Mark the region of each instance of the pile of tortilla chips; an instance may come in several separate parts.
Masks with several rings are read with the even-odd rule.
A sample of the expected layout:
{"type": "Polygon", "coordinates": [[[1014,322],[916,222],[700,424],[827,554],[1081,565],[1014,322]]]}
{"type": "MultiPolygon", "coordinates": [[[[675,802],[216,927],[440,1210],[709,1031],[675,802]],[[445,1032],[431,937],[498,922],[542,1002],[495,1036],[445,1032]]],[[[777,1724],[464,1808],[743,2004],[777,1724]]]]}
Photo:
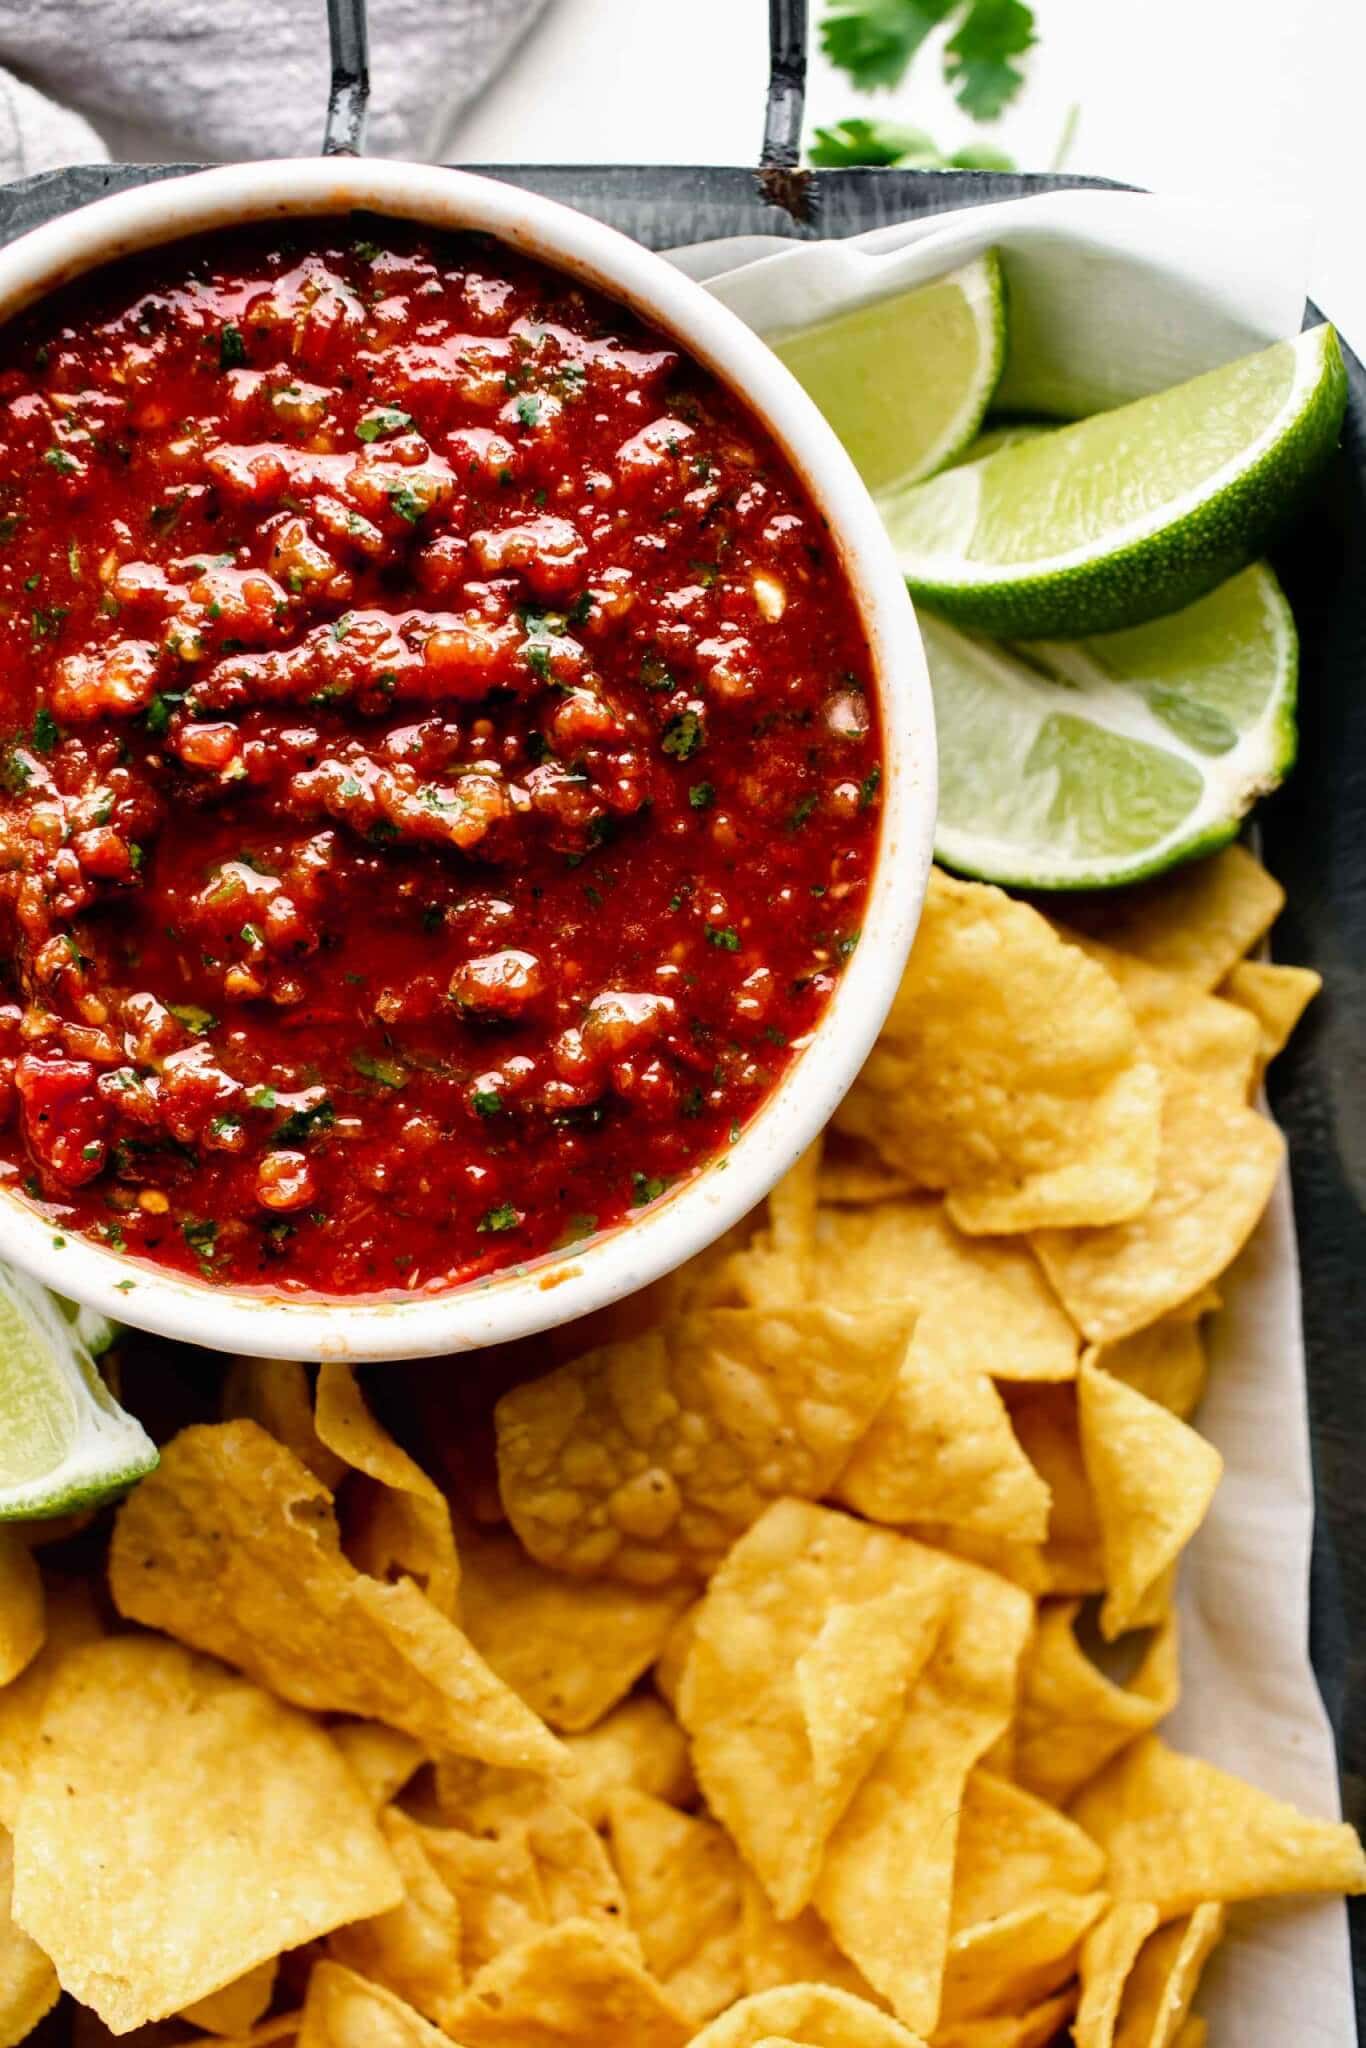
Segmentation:
{"type": "Polygon", "coordinates": [[[1192,2012],[1203,1966],[1241,1900],[1366,1888],[1359,1840],[1167,1745],[1157,1731],[1181,1687],[1174,1575],[1219,1483],[1220,1457],[1193,1425],[1206,1373],[1200,1323],[1271,1193],[1283,1146],[1249,1096],[1316,987],[1314,976],[1245,959],[1275,917],[1280,893],[1236,848],[1064,927],[993,889],[935,874],[912,960],[883,1037],[828,1134],[744,1228],[659,1287],[522,1357],[376,1372],[362,1389],[344,1366],[205,1365],[203,1419],[169,1437],[158,1469],[103,1523],[0,1532],[0,2048],[21,2041],[65,1991],[88,2009],[77,2034],[340,2048],[1014,2048],[1200,2048],[1206,2025],[1192,2012]]]}

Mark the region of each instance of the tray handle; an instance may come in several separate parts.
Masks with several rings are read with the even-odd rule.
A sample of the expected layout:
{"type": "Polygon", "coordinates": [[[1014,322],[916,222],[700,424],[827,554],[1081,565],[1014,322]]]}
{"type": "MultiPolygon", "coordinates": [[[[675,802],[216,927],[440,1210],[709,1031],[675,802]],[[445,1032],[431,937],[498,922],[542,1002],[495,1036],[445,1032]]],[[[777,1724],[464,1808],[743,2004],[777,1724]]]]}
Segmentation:
{"type": "Polygon", "coordinates": [[[331,75],[322,151],[325,156],[360,156],[364,145],[370,86],[366,0],[327,0],[331,75]]]}
{"type": "Polygon", "coordinates": [[[798,163],[803,118],[807,56],[807,0],[769,0],[770,71],[760,166],[763,171],[791,171],[798,163]]]}

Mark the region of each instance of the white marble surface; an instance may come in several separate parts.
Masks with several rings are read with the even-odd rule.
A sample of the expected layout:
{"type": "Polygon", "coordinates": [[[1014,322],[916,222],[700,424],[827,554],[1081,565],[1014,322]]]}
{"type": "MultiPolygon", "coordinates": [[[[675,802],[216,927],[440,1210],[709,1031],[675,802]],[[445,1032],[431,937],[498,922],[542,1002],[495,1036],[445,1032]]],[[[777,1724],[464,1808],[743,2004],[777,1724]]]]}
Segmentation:
{"type": "MultiPolygon", "coordinates": [[[[972,131],[939,85],[933,53],[924,52],[902,89],[865,101],[817,58],[808,96],[809,125],[871,110],[928,127],[946,148],[976,133],[998,140],[1027,169],[1047,169],[1072,105],[1080,107],[1068,168],[1115,177],[1174,194],[1302,204],[1313,246],[1310,270],[1314,294],[1358,350],[1366,353],[1366,106],[1366,4],[1361,0],[1143,0],[1034,0],[1042,37],[1025,96],[993,130],[972,131]]],[[[552,0],[547,13],[443,152],[452,161],[746,163],[757,154],[766,67],[767,0],[552,0]]]]}

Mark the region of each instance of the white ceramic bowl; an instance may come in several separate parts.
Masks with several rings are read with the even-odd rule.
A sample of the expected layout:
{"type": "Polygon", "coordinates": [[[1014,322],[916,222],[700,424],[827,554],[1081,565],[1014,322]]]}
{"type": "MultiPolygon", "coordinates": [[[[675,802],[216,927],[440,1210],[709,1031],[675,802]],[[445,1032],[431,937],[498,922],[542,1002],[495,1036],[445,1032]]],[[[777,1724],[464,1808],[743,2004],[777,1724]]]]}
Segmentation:
{"type": "Polygon", "coordinates": [[[791,375],[747,327],[664,260],[587,216],[498,182],[436,167],[336,158],[231,165],[159,182],[97,202],[0,249],[0,318],[6,318],[54,287],[123,255],[221,227],[363,209],[448,230],[480,229],[607,292],[668,333],[750,404],[783,448],[826,519],[854,590],[872,653],[887,747],[880,840],[861,939],[812,1041],[732,1149],[655,1208],[569,1255],[558,1254],[450,1292],[379,1305],[239,1292],[171,1274],[72,1234],[62,1238],[16,1196],[0,1191],[0,1255],[49,1285],[116,1320],[210,1348],[262,1356],[370,1360],[440,1355],[519,1338],[585,1314],[646,1284],[705,1247],[760,1200],[818,1133],[853,1080],[889,1008],[917,925],[931,854],[937,782],[932,703],[918,628],[888,541],[865,490],[836,438],[791,375]]]}

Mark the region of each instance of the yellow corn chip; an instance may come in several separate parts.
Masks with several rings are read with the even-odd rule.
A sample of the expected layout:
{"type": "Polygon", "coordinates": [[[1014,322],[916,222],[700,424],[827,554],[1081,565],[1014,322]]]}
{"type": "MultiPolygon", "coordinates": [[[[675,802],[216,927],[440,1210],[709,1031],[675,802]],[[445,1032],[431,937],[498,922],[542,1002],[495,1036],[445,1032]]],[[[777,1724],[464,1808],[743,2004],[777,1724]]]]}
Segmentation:
{"type": "Polygon", "coordinates": [[[691,2048],[754,2048],[765,2040],[776,2038],[800,2042],[803,2048],[924,2048],[918,2037],[885,2012],[846,1992],[828,1986],[799,1984],[767,1990],[741,2000],[695,2036],[691,2048]]]}
{"type": "Polygon", "coordinates": [[[377,1813],[401,1791],[426,1760],[424,1750],[412,1737],[378,1722],[352,1721],[331,1725],[329,1733],[353,1773],[360,1781],[377,1813]]]}
{"type": "Polygon", "coordinates": [[[1134,1015],[1146,1053],[1161,1068],[1176,1068],[1213,1090],[1225,1090],[1246,1101],[1257,1072],[1259,1037],[1257,1023],[1237,1004],[1193,988],[1189,979],[1100,943],[1071,935],[1115,979],[1134,1015]]]}
{"type": "Polygon", "coordinates": [[[943,1550],[967,1562],[979,1565],[1038,1597],[1050,1592],[1052,1583],[1051,1574],[1045,1562],[1045,1546],[1037,1543],[1017,1543],[1003,1538],[986,1536],[946,1524],[918,1523],[910,1525],[902,1532],[929,1547],[943,1550]]]}
{"type": "Polygon", "coordinates": [[[686,1739],[674,1716],[660,1700],[644,1695],[626,1700],[589,1731],[565,1737],[565,1746],[572,1760],[572,1771],[557,1783],[562,1796],[595,1827],[605,1820],[607,1799],[613,1791],[635,1791],[680,1807],[691,1804],[697,1793],[686,1739]]]}
{"type": "Polygon", "coordinates": [[[678,1690],[692,1645],[701,1604],[700,1600],[685,1608],[670,1630],[659,1659],[654,1668],[654,1682],[659,1692],[676,1712],[678,1690]]]}
{"type": "Polygon", "coordinates": [[[1094,1355],[1095,1361],[1106,1373],[1185,1420],[1192,1414],[1202,1397],[1208,1374],[1208,1363],[1198,1320],[1182,1314],[1172,1314],[1126,1338],[1100,1348],[1094,1355]]]}
{"type": "Polygon", "coordinates": [[[0,1524],[0,1687],[9,1685],[38,1654],[44,1639],[44,1590],[38,1565],[15,1527],[0,1524]]]}
{"type": "Polygon", "coordinates": [[[675,2006],[695,2024],[702,2024],[741,1995],[745,1988],[741,1952],[741,1863],[724,1832],[711,1821],[679,1813],[673,1807],[634,1791],[619,1791],[610,1796],[607,1805],[610,1846],[623,1886],[631,1924],[639,1937],[646,1965],[675,2006]]]}
{"type": "Polygon", "coordinates": [[[1220,994],[1252,1015],[1258,1027],[1258,1061],[1262,1069],[1283,1050],[1306,1009],[1322,988],[1322,976],[1310,969],[1261,961],[1242,960],[1232,968],[1220,988],[1220,994]]]}
{"type": "Polygon", "coordinates": [[[240,1358],[233,1360],[224,1379],[220,1403],[222,1420],[253,1420],[287,1447],[330,1492],[336,1489],[346,1470],[346,1461],[320,1442],[315,1428],[313,1396],[306,1367],[298,1361],[240,1358]]]}
{"type": "Polygon", "coordinates": [[[1156,1902],[1163,1920],[1192,1910],[1201,1903],[1316,1892],[1359,1893],[1366,1889],[1366,1857],[1353,1827],[1315,1819],[1197,1758],[1177,1754],[1152,1734],[1128,1748],[1077,1796],[1072,1815],[1101,1845],[1108,1855],[1107,1885],[1117,1899],[1156,1902]]]}
{"type": "Polygon", "coordinates": [[[586,1921],[566,1921],[509,1951],[486,1966],[470,1986],[452,2021],[452,2033],[462,2048],[680,2048],[691,2039],[691,2027],[620,1942],[586,1921]]]}
{"type": "Polygon", "coordinates": [[[1213,1446],[1169,1411],[1099,1368],[1090,1352],[1083,1359],[1077,1384],[1082,1453],[1100,1524],[1108,1592],[1100,1613],[1101,1631],[1110,1641],[1135,1624],[1135,1618],[1203,1521],[1222,1473],[1223,1461],[1213,1446]]]}
{"type": "Polygon", "coordinates": [[[1026,2010],[1055,1992],[1075,1974],[1081,1941],[1108,1904],[1105,1893],[1063,1894],[1036,1899],[994,1919],[961,1928],[949,1941],[940,2009],[941,2023],[981,2017],[1001,2009],[1026,2010]]]}
{"type": "Polygon", "coordinates": [[[1082,1456],[1076,1390],[1070,1386],[1009,1387],[1005,1393],[1013,1428],[1026,1455],[1049,1490],[1052,1502],[1048,1538],[1041,1556],[1047,1590],[1070,1593],[1102,1590],[1105,1583],[1100,1524],[1082,1456]]]}
{"type": "Polygon", "coordinates": [[[830,1985],[874,2004],[882,2004],[863,1976],[835,1944],[816,1911],[810,1907],[791,1920],[779,1921],[761,1883],[746,1869],[742,1868],[741,1940],[745,1991],[752,1993],[794,1983],[830,1985]]]}
{"type": "MultiPolygon", "coordinates": [[[[274,2048],[274,2044],[293,2041],[299,2032],[303,2016],[301,2011],[289,2011],[259,2022],[243,2035],[232,2038],[230,2048],[274,2048]]],[[[198,2035],[181,2044],[181,2048],[224,2048],[225,2036],[198,2035]]]]}
{"type": "Polygon", "coordinates": [[[402,1897],[399,1876],[361,1790],[322,1729],[253,1685],[168,1642],[132,1635],[86,1646],[65,1658],[49,1694],[15,1828],[13,1916],[50,1956],[63,1986],[119,2032],[182,2009],[239,1978],[263,1961],[350,1920],[386,1911],[402,1897]]]}
{"type": "Polygon", "coordinates": [[[46,1634],[43,1646],[18,1676],[0,1691],[0,1825],[12,1831],[32,1749],[51,1685],[62,1663],[71,1650],[100,1637],[101,1626],[89,1588],[82,1580],[50,1583],[46,1595],[46,1634]]]}
{"type": "Polygon", "coordinates": [[[1155,1181],[1159,1108],[1157,1078],[1140,1056],[1134,1021],[1115,983],[1075,945],[1067,944],[1037,912],[992,887],[954,880],[936,869],[931,879],[912,955],[882,1036],[835,1118],[839,1130],[870,1143],[882,1159],[923,1188],[948,1190],[954,1222],[975,1234],[1007,1234],[1049,1223],[1100,1223],[1132,1217],[1149,1202],[1155,1181]]]}
{"type": "Polygon", "coordinates": [[[1187,1917],[1172,1923],[1148,1937],[1126,1982],[1113,2048],[1172,2048],[1189,2011],[1206,1961],[1222,1936],[1227,1916],[1222,1905],[1204,1904],[1187,1917]]]}
{"type": "Polygon", "coordinates": [[[902,1715],[908,1691],[934,1646],[952,1567],[935,1554],[830,1510],[791,1500],[776,1502],[733,1548],[702,1601],[677,1705],[691,1740],[694,1766],[708,1802],[767,1889],[781,1918],[791,1917],[810,1901],[828,1836],[902,1715]]]}
{"type": "Polygon", "coordinates": [[[402,1878],[405,1896],[397,1906],[382,1914],[338,1929],[329,1937],[328,1946],[332,1958],[400,1997],[434,2025],[444,2028],[464,1988],[460,1905],[428,1855],[421,1828],[405,1814],[391,1808],[381,1816],[381,1828],[402,1878]]]}
{"type": "Polygon", "coordinates": [[[492,1960],[544,1932],[549,1922],[543,1888],[525,1827],[507,1825],[487,1840],[457,1829],[439,1828],[420,1826],[420,1841],[428,1860],[458,1904],[460,1928],[460,1956],[465,1978],[471,1978],[492,1960]]]}
{"type": "Polygon", "coordinates": [[[50,1960],[32,1939],[15,1924],[11,1912],[13,1855],[11,1837],[0,1829],[0,2048],[14,2048],[25,2039],[58,2000],[60,1987],[50,1960]]]}
{"type": "Polygon", "coordinates": [[[996,1919],[1042,1897],[1064,1892],[1091,1893],[1103,1882],[1105,1856],[1085,1832],[1055,1808],[1020,1787],[980,1767],[968,1776],[960,1817],[950,1926],[953,1932],[996,1919]]]}
{"type": "Polygon", "coordinates": [[[359,1569],[384,1582],[407,1575],[445,1616],[456,1618],[459,1569],[449,1507],[436,1485],[375,1421],[347,1364],[323,1362],[318,1371],[314,1421],[318,1439],[361,1479],[357,1498],[349,1500],[346,1521],[347,1553],[359,1569]]]}
{"type": "Polygon", "coordinates": [[[1210,857],[1176,869],[1152,882],[1069,905],[1068,920],[1111,946],[1184,977],[1203,990],[1213,989],[1268,931],[1284,904],[1284,891],[1245,847],[1235,844],[1210,857]]]}
{"type": "Polygon", "coordinates": [[[870,1425],[832,1489],[833,1497],[871,1520],[899,1525],[926,1522],[1020,1542],[1040,1542],[1048,1532],[1051,1497],[1047,1486],[1022,1450],[999,1392],[985,1373],[944,1371],[913,1341],[890,1399],[870,1425]]]}
{"type": "Polygon", "coordinates": [[[891,1200],[913,1192],[915,1184],[910,1177],[885,1163],[870,1144],[830,1126],[826,1132],[818,1183],[820,1200],[826,1204],[857,1206],[891,1200]]]}
{"type": "Polygon", "coordinates": [[[814,1499],[826,1491],[858,1438],[892,1390],[915,1316],[906,1305],[875,1305],[856,1316],[809,1304],[781,1312],[721,1309],[680,1317],[641,1340],[605,1347],[505,1395],[496,1409],[500,1487],[510,1520],[531,1555],[563,1571],[588,1576],[606,1572],[643,1585],[710,1571],[771,1498],[789,1493],[814,1499]]]}
{"type": "Polygon", "coordinates": [[[1158,1925],[1158,1908],[1150,1902],[1133,1902],[1114,1906],[1088,1934],[1082,1947],[1080,1963],[1081,1992],[1074,2027],[1075,2048],[1112,2048],[1125,1988],[1141,1948],[1158,1925]]]}
{"type": "Polygon", "coordinates": [[[1112,1342],[1154,1322],[1220,1275],[1241,1250],[1267,1205],[1284,1157],[1284,1141],[1274,1124],[1246,1105],[1171,1074],[1166,1087],[1160,1176],[1157,1191],[1146,1211],[1132,1221],[1094,1230],[1040,1230],[1031,1240],[1060,1299],[1083,1333],[1095,1343],[1112,1342]]]}
{"type": "Polygon", "coordinates": [[[229,2038],[247,2035],[268,2009],[273,1998],[279,1958],[269,1957],[232,1983],[185,2008],[179,2016],[209,2033],[229,2038]]]}
{"type": "Polygon", "coordinates": [[[1208,2036],[1208,2022],[1199,2016],[1193,2016],[1186,2021],[1176,2038],[1175,2048],[1205,2048],[1208,2036]]]}
{"type": "Polygon", "coordinates": [[[370,1981],[339,1963],[324,1959],[316,1963],[311,1973],[298,2036],[298,2048],[450,2048],[446,2036],[427,2023],[419,2013],[383,1985],[370,1981]]]}
{"type": "Polygon", "coordinates": [[[935,2031],[932,2048],[1052,2048],[1062,2037],[1062,2030],[1076,2004],[1076,1989],[1072,1987],[1026,2012],[1017,2014],[1000,2014],[948,2023],[935,2031]]]}
{"type": "Polygon", "coordinates": [[[639,1959],[639,1944],[631,1923],[621,1879],[598,1832],[579,1814],[558,1798],[546,1797],[541,1808],[525,1822],[526,1837],[534,1861],[548,1924],[569,1920],[596,1925],[606,1937],[617,1939],[639,1959]]]}
{"type": "Polygon", "coordinates": [[[1130,1742],[1149,1731],[1175,1707],[1179,1694],[1177,1622],[1174,1613],[1156,1630],[1128,1686],[1115,1685],[1085,1654],[1074,1634],[1080,1602],[1046,1602],[1040,1609],[1035,1637],[1025,1656],[1017,1728],[1016,1775],[1021,1785],[1054,1804],[1063,1804],[1130,1742]]]}
{"type": "Polygon", "coordinates": [[[968,1774],[1005,1732],[1014,1711],[1021,1657],[1033,1623],[1030,1598],[1005,1581],[935,1553],[927,1553],[949,1577],[944,1627],[929,1662],[911,1691],[897,1732],[864,1778],[828,1845],[813,1900],[836,1940],[906,2025],[929,2032],[935,2024],[948,1939],[959,1816],[968,1774]]]}
{"type": "Polygon", "coordinates": [[[357,1572],[342,1555],[330,1496],[293,1455],[251,1421],[186,1428],[164,1449],[160,1465],[125,1502],[116,1520],[109,1558],[110,1588],[120,1612],[232,1663],[298,1706],[376,1718],[406,1731],[430,1750],[472,1754],[494,1763],[553,1770],[563,1763],[562,1751],[540,1722],[486,1666],[465,1637],[407,1579],[388,1586],[357,1572]]]}
{"type": "Polygon", "coordinates": [[[659,1588],[570,1579],[529,1558],[516,1538],[504,1533],[464,1531],[461,1536],[463,1625],[473,1645],[495,1673],[553,1728],[578,1732],[592,1727],[628,1693],[638,1678],[661,1655],[673,1625],[691,1597],[686,1583],[659,1588]]]}

